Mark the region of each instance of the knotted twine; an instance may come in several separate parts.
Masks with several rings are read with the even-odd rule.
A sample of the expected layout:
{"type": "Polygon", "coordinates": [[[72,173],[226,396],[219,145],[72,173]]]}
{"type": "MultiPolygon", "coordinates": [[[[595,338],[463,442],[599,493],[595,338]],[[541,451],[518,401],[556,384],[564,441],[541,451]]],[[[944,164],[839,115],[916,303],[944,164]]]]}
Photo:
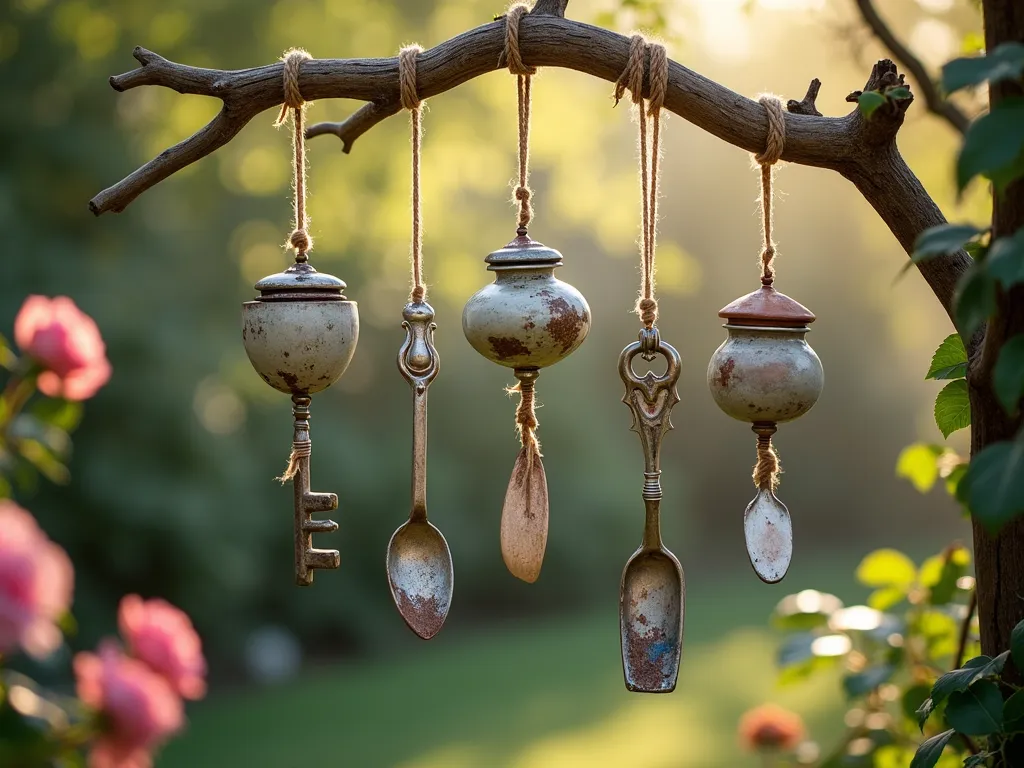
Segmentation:
{"type": "MultiPolygon", "coordinates": [[[[274,125],[278,128],[285,123],[290,112],[293,118],[293,139],[294,161],[293,181],[294,195],[294,229],[287,243],[295,249],[295,263],[305,263],[308,259],[308,252],[313,246],[313,242],[307,231],[305,159],[305,140],[303,123],[305,102],[301,94],[298,81],[302,63],[313,57],[303,49],[290,49],[283,57],[283,80],[284,102],[274,125]]],[[[277,479],[283,484],[294,479],[299,470],[300,460],[311,456],[311,442],[308,438],[308,411],[304,416],[294,409],[296,435],[301,433],[306,435],[305,439],[293,440],[289,461],[283,474],[277,479]]],[[[298,407],[298,402],[294,396],[293,401],[298,407]]]]}
{"type": "MultiPolygon", "coordinates": [[[[762,217],[763,247],[760,258],[762,275],[761,281],[765,289],[774,285],[776,246],[773,237],[773,183],[774,167],[784,151],[785,137],[785,120],[781,100],[773,94],[763,94],[757,99],[767,112],[768,124],[765,150],[753,157],[761,168],[761,193],[760,204],[762,217]]],[[[778,487],[781,470],[780,461],[770,439],[776,430],[775,424],[761,424],[755,423],[752,428],[757,435],[757,461],[752,474],[753,483],[758,489],[773,491],[778,487]]]]}
{"type": "Polygon", "coordinates": [[[417,93],[416,70],[416,58],[423,50],[421,46],[414,44],[401,48],[398,59],[399,67],[400,95],[402,107],[410,111],[412,155],[412,234],[411,257],[411,280],[410,303],[420,303],[426,300],[426,287],[423,281],[422,266],[422,234],[420,172],[421,162],[422,104],[417,93]]]}
{"type": "MultiPolygon", "coordinates": [[[[518,204],[518,236],[526,236],[533,214],[531,199],[532,193],[528,185],[529,169],[529,143],[531,92],[531,78],[537,71],[536,67],[526,65],[523,61],[519,47],[519,22],[530,11],[525,3],[517,3],[508,10],[505,19],[505,43],[498,65],[505,64],[511,73],[517,76],[518,112],[518,184],[515,188],[514,197],[518,204]]],[[[522,375],[517,371],[518,382],[506,391],[510,394],[517,393],[521,396],[516,413],[516,428],[526,459],[527,473],[532,467],[534,460],[541,457],[539,440],[535,437],[538,424],[535,409],[535,394],[534,387],[536,375],[522,375]]]]}
{"type": "Polygon", "coordinates": [[[657,43],[650,43],[639,33],[631,37],[629,54],[626,67],[616,83],[614,95],[617,105],[628,88],[638,112],[642,205],[641,266],[641,286],[635,310],[647,330],[652,330],[658,318],[658,303],[655,297],[655,262],[659,176],[661,114],[667,89],[668,75],[668,60],[665,47],[657,43]],[[643,103],[644,70],[648,55],[650,60],[649,82],[650,92],[646,112],[643,103]],[[650,147],[647,138],[647,117],[652,119],[650,147]]]}

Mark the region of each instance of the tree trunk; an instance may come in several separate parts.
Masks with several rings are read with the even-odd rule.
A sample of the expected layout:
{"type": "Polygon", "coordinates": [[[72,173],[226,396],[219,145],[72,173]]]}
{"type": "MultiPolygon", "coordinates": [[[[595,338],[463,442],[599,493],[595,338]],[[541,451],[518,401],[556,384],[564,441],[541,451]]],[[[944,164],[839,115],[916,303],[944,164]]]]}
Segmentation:
{"type": "MultiPolygon", "coordinates": [[[[1024,517],[1018,517],[994,536],[978,523],[973,523],[980,629],[983,654],[994,656],[1009,648],[1011,630],[1024,616],[1024,517]]],[[[996,400],[987,380],[969,382],[972,419],[972,456],[993,442],[1011,439],[1020,427],[1020,418],[1010,419],[996,400]]],[[[991,51],[1002,42],[1012,41],[1024,42],[1024,2],[1020,0],[983,0],[986,50],[991,51]]],[[[1007,236],[1024,226],[1024,180],[1017,180],[1004,194],[994,199],[993,237],[1007,236]]],[[[1000,314],[990,325],[987,334],[996,334],[1001,342],[1024,330],[1024,290],[1019,286],[1003,298],[1000,314]]],[[[1000,766],[1024,766],[1024,739],[1018,738],[1007,744],[1000,766]]],[[[1002,83],[991,87],[990,102],[993,106],[1009,95],[1024,96],[1024,90],[1017,83],[1002,83]]]]}

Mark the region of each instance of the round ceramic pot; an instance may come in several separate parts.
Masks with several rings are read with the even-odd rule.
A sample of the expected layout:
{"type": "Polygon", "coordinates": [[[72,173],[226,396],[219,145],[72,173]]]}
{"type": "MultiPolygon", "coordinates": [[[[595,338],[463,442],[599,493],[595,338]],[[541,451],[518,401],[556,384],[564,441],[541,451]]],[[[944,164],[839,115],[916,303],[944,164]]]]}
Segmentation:
{"type": "Polygon", "coordinates": [[[786,422],[803,415],[814,405],[821,393],[824,381],[822,365],[817,355],[804,339],[807,328],[778,328],[731,325],[726,325],[729,336],[713,355],[708,367],[707,380],[714,399],[723,412],[736,419],[747,422],[786,422]]]}
{"type": "Polygon", "coordinates": [[[544,368],[559,362],[581,345],[590,330],[591,320],[590,308],[582,294],[570,285],[554,277],[554,269],[562,264],[561,253],[523,235],[485,258],[489,271],[495,272],[495,282],[483,288],[468,300],[463,313],[463,330],[468,341],[481,355],[494,362],[510,368],[544,368]]]}
{"type": "Polygon", "coordinates": [[[254,287],[261,292],[260,298],[243,304],[243,342],[250,361],[261,378],[274,388],[293,395],[308,395],[324,390],[340,378],[351,361],[357,344],[359,327],[357,303],[346,299],[342,292],[346,284],[336,277],[318,272],[307,264],[295,264],[286,271],[262,279],[254,287]]]}

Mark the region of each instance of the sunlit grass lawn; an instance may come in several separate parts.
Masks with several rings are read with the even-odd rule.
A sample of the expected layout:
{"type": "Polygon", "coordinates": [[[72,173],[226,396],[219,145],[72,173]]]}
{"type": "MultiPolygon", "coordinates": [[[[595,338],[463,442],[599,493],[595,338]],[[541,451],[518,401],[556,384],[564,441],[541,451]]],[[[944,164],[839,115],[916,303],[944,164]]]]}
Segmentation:
{"type": "MultiPolygon", "coordinates": [[[[770,699],[803,713],[814,736],[828,744],[842,728],[839,683],[833,675],[791,687],[777,687],[773,657],[778,637],[764,625],[773,604],[786,593],[808,586],[832,586],[812,577],[770,589],[745,572],[730,583],[688,585],[686,642],[679,685],[674,695],[632,695],[622,687],[616,606],[581,618],[524,620],[513,627],[482,630],[448,626],[432,643],[410,642],[388,657],[306,670],[301,678],[285,685],[223,693],[192,709],[189,732],[167,748],[158,763],[161,768],[342,766],[420,768],[571,768],[740,767],[760,764],[738,747],[735,732],[738,717],[748,708],[770,699]]],[[[838,568],[827,581],[843,580],[838,568]]]]}

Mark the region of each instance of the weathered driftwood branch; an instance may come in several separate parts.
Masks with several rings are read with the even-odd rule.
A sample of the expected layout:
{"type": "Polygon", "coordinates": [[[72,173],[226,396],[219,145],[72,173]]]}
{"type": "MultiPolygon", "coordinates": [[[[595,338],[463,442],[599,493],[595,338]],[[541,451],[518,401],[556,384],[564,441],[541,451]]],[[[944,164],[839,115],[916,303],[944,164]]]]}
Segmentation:
{"type": "MultiPolygon", "coordinates": [[[[785,161],[835,170],[852,181],[884,220],[908,254],[921,231],[946,220],[899,154],[894,142],[909,100],[890,109],[879,109],[869,122],[856,109],[842,117],[821,117],[814,105],[817,89],[813,82],[807,96],[786,117],[785,161]]],[[[143,66],[109,80],[118,92],[143,85],[159,85],[184,93],[221,98],[224,107],[217,117],[194,136],[168,149],[120,182],[99,193],[89,204],[95,214],[122,210],[142,192],[227,143],[252,118],[283,103],[282,63],[238,71],[209,70],[177,64],[138,47],[133,54],[143,66]]],[[[567,0],[543,0],[521,21],[520,44],[524,59],[535,66],[570,68],[614,83],[626,65],[630,39],[611,31],[562,18],[567,0]]],[[[368,102],[342,123],[313,125],[307,135],[335,134],[341,138],[346,152],[361,134],[399,110],[397,57],[377,59],[316,59],[302,66],[299,84],[304,99],[346,98],[368,102]]],[[[763,150],[768,129],[763,106],[671,60],[665,108],[732,145],[753,153],[763,150]]],[[[499,20],[465,32],[423,53],[416,66],[421,98],[431,98],[498,68],[504,41],[504,22],[499,20]]],[[[951,312],[955,283],[971,262],[966,252],[924,262],[919,268],[947,312],[951,312]]],[[[877,64],[867,86],[896,77],[893,63],[886,61],[877,64]]]]}

